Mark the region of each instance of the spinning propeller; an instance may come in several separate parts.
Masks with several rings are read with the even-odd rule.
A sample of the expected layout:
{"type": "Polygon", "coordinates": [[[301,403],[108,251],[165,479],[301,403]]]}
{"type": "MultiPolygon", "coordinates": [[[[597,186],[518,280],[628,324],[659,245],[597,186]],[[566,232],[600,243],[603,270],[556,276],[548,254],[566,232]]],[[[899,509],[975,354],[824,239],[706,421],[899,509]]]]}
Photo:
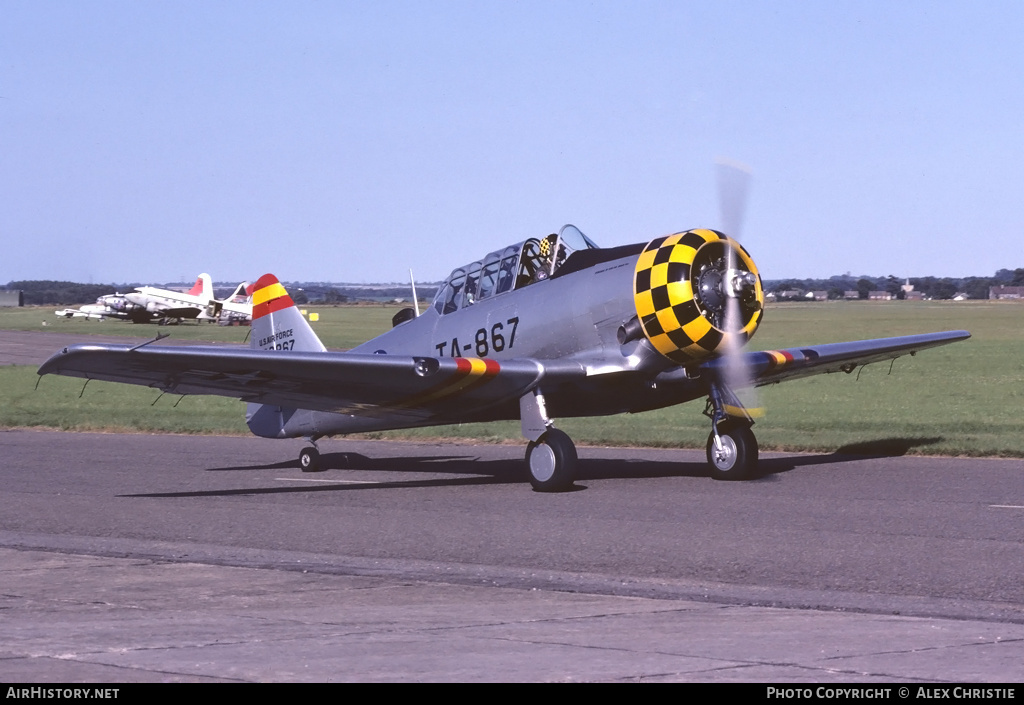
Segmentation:
{"type": "MultiPolygon", "coordinates": [[[[619,330],[619,344],[643,337],[663,356],[677,365],[702,364],[708,373],[715,428],[729,417],[746,422],[761,409],[749,390],[752,386],[752,374],[745,363],[741,349],[758,328],[762,315],[763,293],[756,266],[744,248],[730,236],[716,230],[694,229],[655,239],[647,244],[636,260],[633,283],[636,318],[625,323],[619,330]]],[[[734,164],[719,162],[718,181],[723,225],[734,234],[740,230],[750,175],[748,170],[734,164]]]]}
{"type": "MultiPolygon", "coordinates": [[[[713,475],[722,479],[744,478],[756,465],[758,448],[750,428],[753,418],[764,414],[753,389],[754,377],[741,349],[757,329],[762,317],[763,291],[755,263],[740,243],[719,230],[695,229],[651,240],[636,259],[633,283],[634,303],[637,316],[619,328],[619,344],[643,337],[665,358],[682,367],[698,362],[708,382],[709,401],[704,413],[713,421],[707,449],[713,475]]],[[[749,170],[734,163],[718,162],[718,184],[722,226],[734,236],[740,232],[750,177],[749,170]]],[[[630,354],[631,348],[623,348],[623,354],[630,354]]]]}
{"type": "MultiPolygon", "coordinates": [[[[749,336],[742,332],[750,314],[761,308],[756,293],[757,275],[739,265],[736,248],[740,245],[734,241],[726,243],[723,260],[699,276],[702,290],[706,279],[718,278],[718,282],[707,281],[709,289],[714,286],[722,301],[721,328],[724,332],[722,360],[724,364],[721,378],[725,388],[723,404],[727,413],[732,416],[760,417],[764,412],[754,387],[752,373],[744,358],[742,349],[749,336]]],[[[717,165],[717,183],[721,222],[725,233],[738,240],[740,236],[751,176],[750,169],[736,162],[718,160],[717,165]]]]}

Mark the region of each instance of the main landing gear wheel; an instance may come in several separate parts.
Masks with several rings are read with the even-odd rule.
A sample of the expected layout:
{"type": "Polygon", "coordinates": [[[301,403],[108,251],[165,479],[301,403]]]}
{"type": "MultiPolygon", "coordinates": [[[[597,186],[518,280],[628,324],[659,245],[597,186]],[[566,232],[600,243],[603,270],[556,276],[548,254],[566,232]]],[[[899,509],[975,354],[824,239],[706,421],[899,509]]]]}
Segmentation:
{"type": "Polygon", "coordinates": [[[756,469],[758,461],[758,446],[755,436],[748,425],[730,425],[722,424],[719,430],[721,443],[721,449],[716,444],[714,431],[710,434],[707,442],[706,451],[712,478],[719,480],[746,480],[752,477],[756,469]]]}
{"type": "Polygon", "coordinates": [[[568,435],[557,429],[550,429],[536,441],[531,441],[527,447],[526,460],[528,466],[530,482],[534,490],[540,492],[548,492],[564,490],[571,486],[575,478],[575,469],[577,458],[576,448],[568,435]]]}
{"type": "Polygon", "coordinates": [[[321,468],[319,451],[313,447],[307,447],[302,449],[299,455],[299,465],[303,472],[319,472],[321,468]]]}

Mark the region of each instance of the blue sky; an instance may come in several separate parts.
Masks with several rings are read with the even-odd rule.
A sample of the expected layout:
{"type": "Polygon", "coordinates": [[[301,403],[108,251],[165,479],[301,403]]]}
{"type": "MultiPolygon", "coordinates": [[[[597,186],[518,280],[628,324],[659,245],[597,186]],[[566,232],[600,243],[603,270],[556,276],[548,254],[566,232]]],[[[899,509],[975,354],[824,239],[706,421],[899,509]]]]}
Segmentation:
{"type": "Polygon", "coordinates": [[[639,241],[694,227],[722,227],[715,194],[715,160],[722,157],[748,164],[754,173],[741,238],[768,279],[843,274],[968,276],[1024,265],[1024,2],[1007,2],[681,2],[454,2],[205,2],[0,0],[0,238],[0,280],[43,279],[108,282],[189,280],[203,270],[219,281],[252,280],[268,270],[286,281],[403,281],[410,266],[419,280],[434,280],[496,248],[573,223],[604,247],[639,241]]]}

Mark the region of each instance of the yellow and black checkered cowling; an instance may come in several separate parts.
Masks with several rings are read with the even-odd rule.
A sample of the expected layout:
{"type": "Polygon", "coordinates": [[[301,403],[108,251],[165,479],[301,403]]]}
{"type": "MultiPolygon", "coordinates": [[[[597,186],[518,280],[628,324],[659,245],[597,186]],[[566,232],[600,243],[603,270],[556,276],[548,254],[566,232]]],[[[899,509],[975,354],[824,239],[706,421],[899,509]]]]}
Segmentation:
{"type": "Polygon", "coordinates": [[[734,252],[734,267],[754,274],[756,278],[754,294],[756,301],[748,301],[741,305],[739,343],[743,344],[753,335],[762,317],[764,297],[760,278],[753,260],[738,242],[717,231],[698,228],[651,241],[637,259],[634,277],[634,295],[637,314],[646,337],[659,352],[675,363],[684,364],[724,352],[726,332],[712,323],[717,318],[711,313],[712,303],[703,299],[699,283],[701,272],[716,266],[720,268],[728,247],[734,252]]]}

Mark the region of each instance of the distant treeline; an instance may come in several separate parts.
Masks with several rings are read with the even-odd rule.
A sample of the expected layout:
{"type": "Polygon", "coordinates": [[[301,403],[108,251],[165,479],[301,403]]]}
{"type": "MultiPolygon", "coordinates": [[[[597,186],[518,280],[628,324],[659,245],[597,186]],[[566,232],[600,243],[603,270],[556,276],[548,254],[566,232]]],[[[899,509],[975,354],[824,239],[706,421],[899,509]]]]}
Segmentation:
{"type": "Polygon", "coordinates": [[[26,306],[35,305],[71,305],[93,303],[99,296],[120,292],[132,291],[136,285],[94,284],[86,284],[64,281],[42,280],[29,280],[8,282],[6,288],[10,290],[20,290],[24,292],[24,302],[26,306]]]}
{"type": "MultiPolygon", "coordinates": [[[[765,292],[804,291],[826,291],[829,299],[842,299],[848,291],[857,291],[860,298],[866,299],[870,291],[886,291],[898,298],[903,298],[903,289],[906,279],[893,276],[879,277],[842,275],[823,279],[803,279],[763,280],[765,292]]],[[[24,291],[24,305],[79,305],[93,302],[100,296],[117,292],[130,292],[139,284],[86,284],[64,281],[41,280],[9,281],[7,289],[24,291]]],[[[350,286],[320,283],[288,283],[287,288],[296,304],[334,304],[359,301],[411,300],[411,291],[408,285],[382,286],[350,286]]],[[[1024,268],[1012,269],[999,269],[993,277],[944,278],[930,277],[910,277],[909,282],[916,291],[931,299],[951,299],[958,294],[963,294],[972,299],[988,299],[990,286],[1024,286],[1024,268]]],[[[417,286],[417,295],[422,300],[431,300],[439,287],[436,282],[417,286]]],[[[168,288],[184,286],[178,285],[164,285],[168,288]]]]}
{"type": "MultiPolygon", "coordinates": [[[[295,303],[300,305],[321,303],[326,304],[334,304],[361,301],[411,300],[412,294],[410,286],[406,285],[368,287],[305,283],[285,285],[295,303]]],[[[434,283],[427,285],[417,285],[417,297],[422,300],[431,300],[436,293],[438,285],[434,283]]]]}
{"type": "MultiPolygon", "coordinates": [[[[24,305],[53,305],[68,306],[94,303],[98,297],[108,294],[131,292],[141,284],[86,284],[64,281],[42,280],[10,281],[5,288],[24,291],[24,305]]],[[[398,299],[412,299],[410,286],[378,287],[353,287],[325,284],[288,284],[287,288],[297,304],[333,304],[368,300],[375,301],[398,299]]],[[[436,283],[417,287],[417,295],[422,299],[432,299],[437,289],[436,283]]],[[[214,290],[217,295],[228,296],[234,287],[227,288],[217,285],[214,290]]],[[[158,285],[162,288],[186,289],[192,284],[174,284],[158,285]]]]}
{"type": "MultiPolygon", "coordinates": [[[[829,299],[842,299],[847,291],[857,291],[860,299],[867,299],[870,291],[885,291],[900,299],[904,298],[903,285],[907,282],[907,278],[899,278],[892,275],[885,277],[854,277],[846,275],[831,277],[827,279],[804,279],[764,280],[763,285],[766,292],[776,293],[790,291],[826,291],[829,299]]],[[[999,269],[993,277],[942,278],[934,277],[910,277],[908,282],[928,299],[951,299],[961,293],[972,299],[988,299],[990,286],[1024,286],[1024,267],[1013,270],[999,269]]]]}

